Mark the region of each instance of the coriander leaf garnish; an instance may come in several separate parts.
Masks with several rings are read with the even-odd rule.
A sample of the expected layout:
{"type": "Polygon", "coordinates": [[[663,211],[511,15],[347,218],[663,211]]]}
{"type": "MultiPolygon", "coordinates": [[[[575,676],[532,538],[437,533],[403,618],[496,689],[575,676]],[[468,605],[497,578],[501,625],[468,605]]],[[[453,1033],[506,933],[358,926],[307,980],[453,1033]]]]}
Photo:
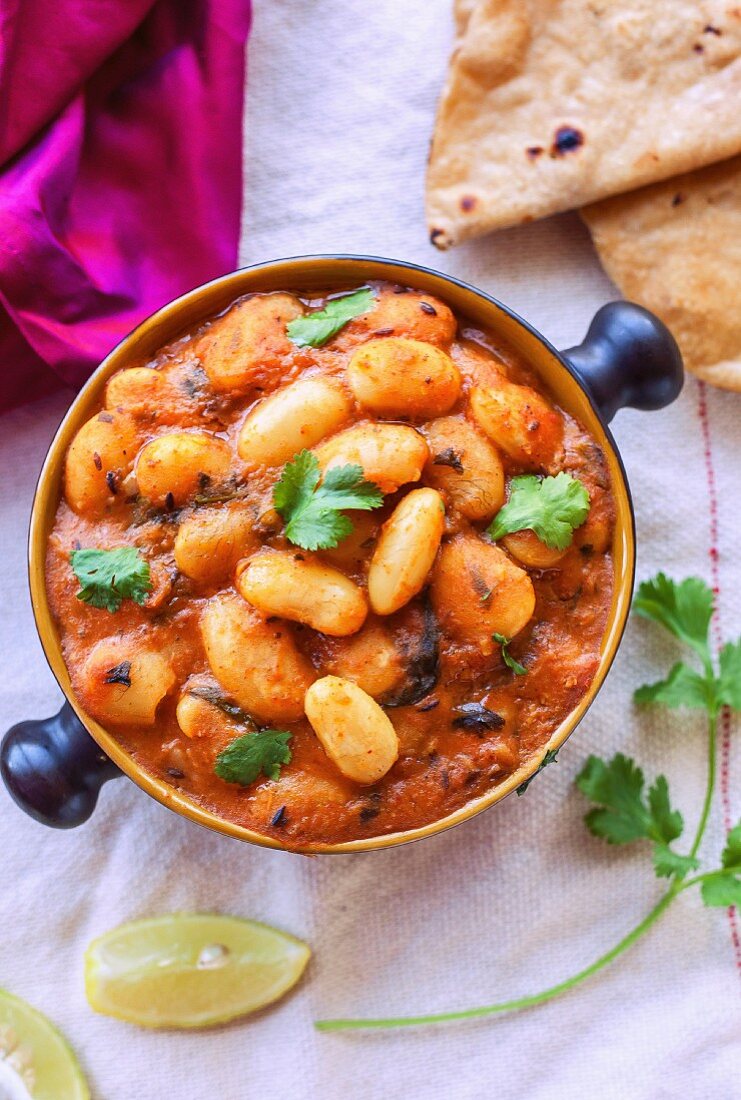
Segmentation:
{"type": "Polygon", "coordinates": [[[371,309],[375,302],[375,296],[371,288],[363,288],[348,295],[328,301],[323,308],[294,319],[287,324],[286,330],[291,341],[300,347],[322,347],[344,327],[349,321],[371,309]]]}
{"type": "Polygon", "coordinates": [[[671,808],[666,777],[659,775],[645,797],[643,772],[631,759],[618,752],[609,763],[593,755],[589,757],[576,782],[580,791],[598,805],[585,816],[586,825],[594,835],[601,837],[611,844],[619,845],[642,839],[653,841],[654,865],[656,873],[661,876],[683,875],[698,864],[695,858],[678,855],[669,848],[670,844],[680,836],[683,830],[683,820],[680,812],[671,808]]]}
{"type": "Polygon", "coordinates": [[[555,476],[542,478],[532,475],[519,476],[511,479],[509,500],[500,510],[490,525],[488,533],[495,541],[507,534],[527,529],[532,530],[545,545],[554,550],[564,550],[571,544],[574,530],[586,520],[590,506],[589,494],[582,482],[568,473],[562,471],[555,476]]]}
{"type": "Polygon", "coordinates": [[[217,755],[214,772],[226,782],[247,786],[254,782],[261,774],[272,780],[277,780],[280,776],[281,766],[290,762],[292,754],[288,744],[292,736],[291,732],[272,729],[265,729],[238,737],[217,755]]]}
{"type": "MultiPolygon", "coordinates": [[[[651,837],[651,815],[643,799],[644,776],[641,770],[631,759],[618,752],[609,763],[591,754],[575,782],[580,791],[602,808],[590,810],[585,819],[589,829],[594,835],[602,837],[612,844],[623,844],[642,838],[651,837]]],[[[666,837],[659,835],[653,838],[663,841],[674,839],[679,833],[675,832],[672,836],[666,837]]]]}
{"type": "Polygon", "coordinates": [[[140,605],[144,605],[152,587],[149,565],[138,549],[130,546],[110,550],[100,549],[82,549],[72,551],[70,555],[71,567],[81,586],[76,598],[98,608],[116,613],[125,597],[140,605]]]}
{"type": "Polygon", "coordinates": [[[558,755],[559,749],[547,750],[536,771],[528,779],[524,781],[515,789],[518,796],[524,795],[532,781],[550,764],[558,762],[558,755]]]}
{"type": "Polygon", "coordinates": [[[674,878],[680,881],[692,870],[699,866],[699,859],[688,854],[684,855],[675,851],[667,845],[655,845],[653,851],[653,863],[655,874],[660,878],[674,878]]]}
{"type": "Polygon", "coordinates": [[[640,585],[634,604],[634,611],[642,617],[658,623],[694,650],[699,656],[703,666],[701,672],[681,662],[674,665],[666,680],[641,686],[633,695],[637,703],[657,703],[672,707],[703,709],[714,719],[722,706],[727,705],[734,709],[741,709],[741,640],[724,645],[719,654],[717,675],[714,670],[709,647],[709,629],[713,606],[713,594],[706,582],[694,576],[678,583],[661,573],[640,585]]]}
{"type": "Polygon", "coordinates": [[[725,869],[737,871],[741,873],[741,820],[728,833],[726,846],[722,853],[722,865],[725,869]]]}
{"type": "Polygon", "coordinates": [[[342,513],[344,509],[370,510],[381,507],[384,496],[375,484],[364,480],[362,467],[356,464],[334,467],[327,471],[320,486],[320,473],[318,461],[311,452],[304,450],[285,466],[281,478],[274,487],[273,500],[276,509],[286,524],[285,533],[289,541],[307,550],[334,548],[353,531],[353,526],[349,518],[342,513]]]}
{"type": "Polygon", "coordinates": [[[722,853],[721,870],[702,877],[701,892],[705,905],[713,907],[741,906],[741,820],[728,834],[726,846],[722,853]]]}
{"type": "Polygon", "coordinates": [[[641,584],[633,604],[633,611],[640,616],[658,623],[694,649],[704,661],[709,659],[708,644],[708,633],[713,610],[713,592],[703,579],[690,577],[679,583],[673,581],[663,573],[659,573],[656,577],[641,584]]]}
{"type": "Polygon", "coordinates": [[[300,512],[308,506],[320,479],[320,473],[317,459],[309,450],[302,450],[284,467],[281,477],[273,489],[273,500],[277,511],[285,518],[300,512]]]}
{"type": "Polygon", "coordinates": [[[709,878],[701,883],[701,893],[705,905],[709,907],[719,907],[726,908],[732,906],[741,907],[741,878],[730,874],[709,878]]]}
{"type": "Polygon", "coordinates": [[[716,699],[720,707],[724,705],[736,711],[741,710],[741,638],[734,643],[727,643],[721,650],[719,656],[719,675],[717,679],[716,699]]]}
{"type": "Polygon", "coordinates": [[[526,675],[527,669],[513,658],[509,652],[508,648],[512,640],[503,635],[495,632],[492,636],[493,640],[500,645],[502,658],[506,666],[517,675],[526,675]]]}
{"type": "Polygon", "coordinates": [[[658,703],[671,707],[706,708],[709,702],[707,681],[703,676],[683,663],[679,662],[673,666],[666,680],[644,685],[634,691],[634,698],[637,703],[658,703]]]}

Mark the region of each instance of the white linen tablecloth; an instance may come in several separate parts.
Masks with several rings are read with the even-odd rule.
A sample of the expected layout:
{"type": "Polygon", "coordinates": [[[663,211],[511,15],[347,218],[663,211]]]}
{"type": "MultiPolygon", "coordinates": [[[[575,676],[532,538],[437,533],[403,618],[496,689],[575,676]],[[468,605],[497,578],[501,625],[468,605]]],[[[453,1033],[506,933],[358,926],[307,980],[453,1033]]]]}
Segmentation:
{"type": "MultiPolygon", "coordinates": [[[[635,924],[660,893],[645,850],[613,850],[587,834],[573,780],[588,753],[635,752],[649,774],[664,770],[691,829],[703,792],[705,743],[701,718],[657,710],[639,715],[630,702],[634,686],[665,673],[677,650],[647,624],[631,624],[610,678],[581,728],[531,790],[445,835],[386,853],[314,859],[264,851],[216,836],[169,813],[124,779],[106,786],[94,819],[75,832],[55,833],[24,817],[3,794],[0,798],[0,984],[27,998],[59,1023],[79,1054],[97,1100],[271,1100],[275,1098],[460,1100],[699,1098],[739,1098],[741,958],[738,921],[722,910],[706,911],[692,893],[680,898],[650,935],[611,969],[547,1007],[476,1023],[393,1033],[325,1035],[313,1031],[312,1019],[334,1015],[417,1013],[465,1007],[535,991],[587,964],[635,924]],[[124,920],[180,909],[218,909],[270,922],[308,940],[315,953],[304,981],[288,1000],[253,1020],[205,1034],[151,1034],[91,1013],[82,990],[82,954],[91,938],[124,920]]],[[[482,286],[518,310],[560,347],[579,342],[594,311],[615,293],[601,272],[584,228],[573,214],[504,233],[441,256],[426,243],[422,204],[423,173],[433,114],[451,39],[449,0],[258,1],[249,57],[242,262],[320,251],[366,252],[429,263],[482,286]]],[[[640,578],[662,568],[676,576],[699,573],[717,585],[721,628],[726,636],[741,631],[738,474],[741,396],[704,389],[690,379],[680,400],[666,412],[621,412],[613,426],[631,481],[637,510],[640,578]]],[[[70,395],[57,395],[1,419],[0,560],[2,564],[0,726],[55,710],[61,699],[36,638],[26,585],[25,534],[37,470],[70,395]]],[[[741,750],[727,728],[722,738],[719,792],[704,850],[718,853],[725,824],[738,818],[741,750]]]]}

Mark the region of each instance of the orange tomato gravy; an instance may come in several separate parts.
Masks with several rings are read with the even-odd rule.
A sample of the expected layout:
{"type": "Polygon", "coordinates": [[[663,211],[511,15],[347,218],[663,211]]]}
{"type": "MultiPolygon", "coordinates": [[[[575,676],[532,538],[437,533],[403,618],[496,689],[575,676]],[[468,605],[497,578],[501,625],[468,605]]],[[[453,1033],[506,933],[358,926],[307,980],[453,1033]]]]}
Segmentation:
{"type": "MultiPolygon", "coordinates": [[[[244,552],[263,546],[306,553],[288,543],[272,509],[272,489],[282,469],[264,467],[243,477],[235,440],[248,411],[265,396],[308,374],[343,378],[350,354],[364,340],[392,335],[431,341],[447,350],[463,375],[462,397],[448,415],[470,416],[467,397],[473,384],[495,383],[503,375],[551,400],[539,377],[495,333],[473,330],[429,294],[375,282],[376,307],[347,324],[324,348],[296,347],[267,333],[249,375],[235,392],[216,392],[200,362],[205,346],[212,354],[239,355],[239,335],[223,327],[229,311],[166,347],[146,365],[167,380],[167,398],[115,410],[134,425],[138,447],[168,431],[197,428],[217,435],[231,446],[234,461],[225,485],[207,483],[184,506],[155,508],[136,494],[129,469],[110,471],[111,493],[98,515],[77,514],[62,497],[48,544],[46,567],[48,593],[74,689],[91,713],[90,693],[80,674],[93,645],[112,636],[165,653],[176,682],[158,707],[153,726],[112,725],[96,714],[142,768],[222,817],[296,848],[378,836],[435,822],[499,784],[526,761],[540,756],[552,733],[582,698],[595,675],[613,590],[612,536],[614,508],[605,456],[590,434],[562,409],[563,448],[550,468],[519,463],[501,452],[507,479],[522,473],[554,474],[563,469],[583,481],[591,497],[591,511],[564,556],[552,569],[527,569],[536,593],[535,613],[511,644],[511,655],[526,666],[526,675],[515,675],[504,663],[498,646],[491,655],[444,630],[426,589],[381,624],[392,633],[405,673],[396,693],[413,697],[426,663],[435,667],[429,689],[412,703],[385,708],[401,742],[398,760],[378,783],[365,787],[342,776],[307,721],[259,723],[290,730],[292,758],[275,781],[262,777],[245,788],[222,780],[213,772],[216,755],[243,731],[221,711],[213,729],[196,738],[183,735],[175,711],[182,685],[196,674],[213,679],[198,626],[205,606],[218,592],[235,592],[233,573],[214,584],[201,584],[178,572],[172,551],[179,524],[198,510],[248,507],[254,519],[254,540],[244,552]],[[80,587],[68,560],[73,548],[136,546],[150,564],[154,589],[145,607],[126,600],[115,614],[92,607],[76,598],[80,587]],[[465,728],[456,707],[478,702],[501,717],[498,729],[465,728]],[[438,654],[430,658],[430,637],[437,634],[438,654]]],[[[362,536],[318,556],[364,586],[377,535],[394,506],[413,486],[402,486],[378,511],[356,516],[362,536]]],[[[303,625],[273,622],[275,631],[289,630],[318,677],[329,671],[345,639],[324,636],[303,625]]],[[[464,531],[482,539],[489,521],[471,522],[457,512],[443,490],[446,507],[445,541],[464,531]]],[[[306,307],[322,306],[322,296],[298,294],[306,307]]],[[[355,405],[355,422],[374,419],[355,405]]],[[[371,613],[363,630],[382,622],[371,613]]]]}

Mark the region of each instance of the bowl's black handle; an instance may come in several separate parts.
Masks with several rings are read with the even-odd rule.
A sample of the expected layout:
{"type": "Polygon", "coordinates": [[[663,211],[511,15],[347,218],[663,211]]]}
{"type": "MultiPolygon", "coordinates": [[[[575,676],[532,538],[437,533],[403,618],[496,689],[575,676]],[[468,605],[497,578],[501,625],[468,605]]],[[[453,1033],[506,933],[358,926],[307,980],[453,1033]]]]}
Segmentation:
{"type": "Polygon", "coordinates": [[[620,408],[627,406],[645,410],[659,409],[669,404],[677,398],[682,389],[684,378],[681,354],[672,334],[662,321],[643,307],[627,301],[615,301],[605,305],[594,316],[583,343],[560,353],[573,368],[594,400],[604,419],[609,422],[620,408]]]}
{"type": "Polygon", "coordinates": [[[41,823],[57,828],[71,828],[81,824],[89,818],[95,807],[101,787],[106,781],[122,774],[90,736],[66,701],[57,715],[43,720],[20,722],[7,732],[0,746],[0,774],[10,794],[21,809],[41,823]]]}

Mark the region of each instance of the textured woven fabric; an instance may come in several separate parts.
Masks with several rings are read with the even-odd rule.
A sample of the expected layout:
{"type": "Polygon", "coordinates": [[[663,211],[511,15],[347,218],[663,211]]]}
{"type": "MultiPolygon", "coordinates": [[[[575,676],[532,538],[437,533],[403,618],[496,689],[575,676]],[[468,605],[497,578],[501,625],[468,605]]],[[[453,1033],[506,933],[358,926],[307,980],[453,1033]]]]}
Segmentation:
{"type": "MultiPolygon", "coordinates": [[[[464,1007],[533,992],[589,963],[637,922],[660,894],[645,852],[633,848],[616,851],[587,835],[573,779],[588,753],[634,752],[650,775],[664,770],[690,829],[697,819],[705,779],[702,719],[665,712],[637,713],[629,699],[636,684],[664,674],[678,650],[648,624],[633,622],[600,697],[559,758],[527,791],[445,835],[386,853],[313,859],[264,851],[217,837],[169,813],[124,779],[106,786],[95,818],[75,833],[53,833],[30,821],[0,796],[0,920],[6,931],[0,951],[0,983],[32,1001],[59,1022],[79,1052],[98,1100],[286,1100],[383,1100],[402,1096],[422,1100],[672,1100],[676,1097],[737,1100],[741,1030],[738,928],[724,911],[706,911],[694,895],[681,897],[649,936],[617,965],[562,999],[526,1013],[434,1030],[344,1035],[316,1034],[311,1020],[330,1015],[409,1013],[464,1007]],[[152,1034],[91,1014],[82,989],[82,952],[91,938],[123,920],[183,908],[213,908],[266,920],[308,940],[316,952],[302,984],[289,999],[254,1020],[205,1034],[152,1034]]],[[[615,293],[601,273],[582,224],[571,216],[505,233],[439,256],[425,242],[421,174],[450,38],[448,0],[283,2],[258,5],[250,56],[242,262],[313,251],[375,252],[439,266],[500,296],[562,347],[579,342],[595,310],[615,293]]],[[[738,483],[741,397],[704,389],[691,379],[677,404],[659,413],[620,412],[614,423],[636,500],[640,578],[663,568],[676,577],[696,572],[716,584],[723,633],[741,632],[738,483]]],[[[60,698],[36,640],[26,587],[24,536],[36,473],[65,402],[58,394],[0,420],[3,484],[0,552],[3,565],[0,713],[5,723],[56,709],[60,698]]],[[[739,818],[739,727],[723,733],[718,797],[704,850],[718,853],[725,819],[739,818]]]]}
{"type": "Polygon", "coordinates": [[[107,352],[142,319],[176,295],[233,267],[237,250],[240,201],[240,124],[244,70],[244,44],[250,21],[249,0],[0,0],[0,411],[24,402],[63,382],[78,387],[107,352]]]}

